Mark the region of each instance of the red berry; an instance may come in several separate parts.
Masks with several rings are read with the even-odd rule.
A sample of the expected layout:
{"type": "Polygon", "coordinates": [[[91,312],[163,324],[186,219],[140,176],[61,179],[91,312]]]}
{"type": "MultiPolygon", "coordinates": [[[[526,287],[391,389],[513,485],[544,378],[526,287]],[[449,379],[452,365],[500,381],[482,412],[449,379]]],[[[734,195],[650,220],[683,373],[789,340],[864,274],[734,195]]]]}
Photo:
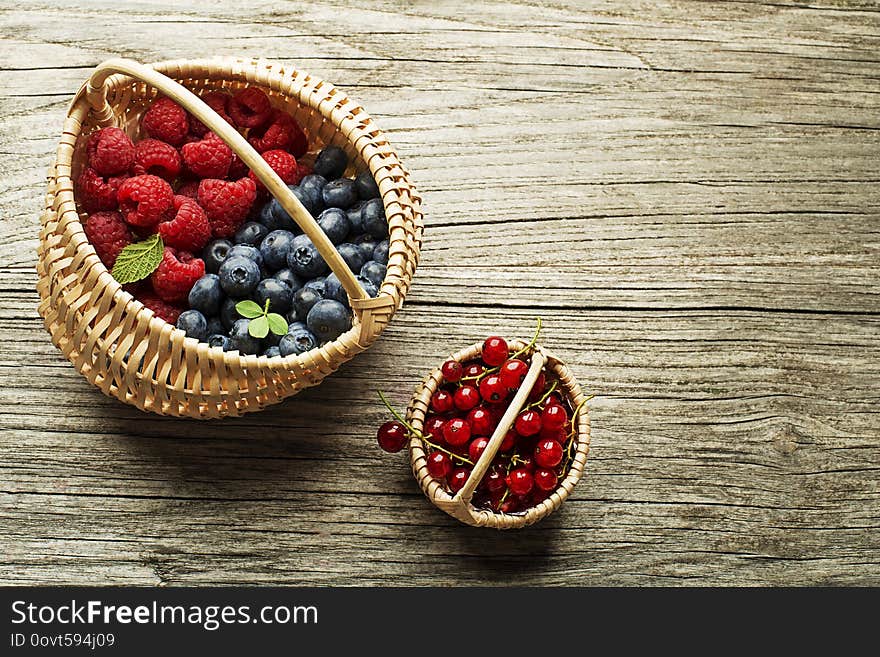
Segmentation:
{"type": "Polygon", "coordinates": [[[191,252],[200,251],[211,238],[211,228],[204,210],[199,206],[197,202],[186,196],[176,195],[174,199],[174,215],[166,221],[159,224],[158,231],[165,245],[191,252]]]}
{"type": "Polygon", "coordinates": [[[146,307],[153,311],[156,316],[171,324],[175,324],[180,314],[184,309],[182,306],[166,302],[152,292],[138,292],[136,299],[146,307]]]}
{"type": "Polygon", "coordinates": [[[546,405],[541,415],[542,429],[560,429],[565,425],[568,420],[567,411],[562,405],[553,403],[546,405]]]}
{"type": "Polygon", "coordinates": [[[176,148],[165,142],[155,139],[148,138],[138,142],[135,148],[134,160],[131,171],[136,175],[154,175],[160,177],[169,182],[177,178],[180,173],[182,165],[181,156],[176,148]]]}
{"type": "Polygon", "coordinates": [[[507,360],[509,353],[509,349],[505,340],[500,337],[494,336],[486,339],[483,345],[482,352],[482,358],[485,363],[491,367],[499,366],[507,360]]]}
{"type": "Polygon", "coordinates": [[[517,511],[519,507],[520,501],[513,497],[509,497],[503,502],[501,502],[498,510],[502,513],[513,513],[517,511]]]}
{"type": "Polygon", "coordinates": [[[481,405],[472,409],[468,414],[467,419],[471,427],[472,435],[484,436],[490,436],[495,426],[493,415],[481,405]]]}
{"type": "Polygon", "coordinates": [[[233,154],[233,159],[226,179],[233,181],[247,176],[249,172],[249,169],[237,154],[233,154]]]}
{"type": "Polygon", "coordinates": [[[268,96],[261,90],[255,87],[247,87],[237,92],[227,103],[226,110],[237,126],[241,128],[257,128],[265,124],[271,119],[273,112],[268,96]]]}
{"type": "Polygon", "coordinates": [[[446,421],[442,418],[436,415],[431,415],[424,421],[424,430],[427,435],[430,435],[433,440],[438,441],[443,441],[442,428],[446,421]]]}
{"type": "Polygon", "coordinates": [[[233,235],[243,222],[256,198],[256,186],[252,180],[246,177],[235,181],[226,181],[214,179],[206,179],[201,181],[198,192],[198,202],[204,209],[211,225],[213,238],[225,238],[233,235]]]}
{"type": "Polygon", "coordinates": [[[481,402],[480,393],[474,385],[465,384],[456,390],[453,397],[455,407],[459,410],[464,411],[468,411],[476,407],[481,402]]]}
{"type": "Polygon", "coordinates": [[[170,247],[165,247],[163,258],[156,270],[151,275],[151,281],[155,292],[164,301],[173,303],[185,301],[193,285],[205,272],[205,266],[203,260],[193,257],[191,253],[176,250],[170,247]]]}
{"type": "Polygon", "coordinates": [[[454,405],[453,396],[448,392],[442,389],[436,391],[431,398],[431,408],[438,413],[445,413],[451,411],[454,405]]]}
{"type": "Polygon", "coordinates": [[[536,401],[544,395],[546,386],[546,378],[543,370],[539,375],[528,396],[528,401],[536,401]]]}
{"type": "Polygon", "coordinates": [[[154,101],[143,117],[142,125],[147,134],[152,137],[176,146],[183,143],[189,131],[189,124],[187,112],[179,105],[171,99],[162,97],[154,101]]]}
{"type": "Polygon", "coordinates": [[[546,468],[540,468],[534,471],[533,477],[535,485],[537,488],[543,491],[552,491],[558,486],[558,477],[553,470],[546,468]]]}
{"type": "Polygon", "coordinates": [[[449,487],[453,493],[458,492],[464,486],[470,475],[471,471],[469,468],[461,467],[453,470],[448,478],[448,483],[449,487]]]}
{"type": "Polygon", "coordinates": [[[504,400],[507,396],[507,388],[503,385],[499,376],[495,374],[491,374],[480,381],[480,386],[479,390],[480,394],[484,400],[490,403],[498,403],[504,400]]]}
{"type": "Polygon", "coordinates": [[[532,456],[527,456],[523,457],[519,456],[521,457],[517,457],[519,466],[531,472],[535,470],[535,466],[532,456]]]}
{"type": "Polygon", "coordinates": [[[532,490],[534,483],[533,475],[529,470],[523,467],[519,467],[511,471],[507,476],[506,482],[512,493],[516,495],[526,495],[532,490]]]}
{"type": "Polygon", "coordinates": [[[188,170],[198,178],[221,179],[226,177],[233,160],[233,152],[229,146],[213,132],[208,132],[202,140],[184,144],[181,148],[182,158],[188,170]]]}
{"type": "Polygon", "coordinates": [[[478,437],[470,442],[468,450],[469,459],[475,464],[483,453],[489,443],[489,439],[485,437],[478,437]]]}
{"type": "Polygon", "coordinates": [[[505,474],[502,468],[492,467],[487,473],[481,482],[481,485],[485,487],[490,493],[497,493],[503,490],[507,487],[505,474]]]}
{"type": "Polygon", "coordinates": [[[191,181],[181,185],[177,190],[175,194],[179,196],[185,196],[197,201],[198,195],[198,189],[200,181],[191,181]]]}
{"type": "Polygon", "coordinates": [[[90,215],[83,225],[86,236],[94,248],[98,256],[107,268],[112,269],[118,255],[124,247],[132,242],[132,233],[119,212],[98,212],[90,215]]]}
{"type": "Polygon", "coordinates": [[[384,451],[391,453],[399,452],[403,448],[407,441],[407,432],[403,424],[397,421],[388,421],[379,427],[377,434],[377,439],[380,446],[384,451]]]}
{"type": "Polygon", "coordinates": [[[102,176],[111,176],[126,173],[134,161],[135,153],[135,148],[130,138],[118,127],[106,127],[95,132],[90,136],[86,146],[89,166],[102,176]]]}
{"type": "Polygon", "coordinates": [[[452,464],[451,460],[445,453],[438,451],[434,451],[428,456],[426,465],[428,472],[433,479],[443,479],[447,477],[452,470],[452,464]]]}
{"type": "MultiPolygon", "coordinates": [[[[299,158],[308,151],[308,141],[304,133],[293,117],[280,110],[274,110],[270,120],[264,127],[249,131],[248,139],[252,146],[259,152],[263,152],[276,149],[284,150],[299,158]]],[[[301,177],[308,174],[304,172],[301,177]]]]}
{"type": "Polygon", "coordinates": [[[447,421],[442,428],[444,440],[450,445],[455,446],[460,446],[465,444],[469,441],[471,434],[470,425],[464,420],[460,418],[454,418],[447,421]]]}
{"type": "Polygon", "coordinates": [[[525,437],[536,435],[540,432],[542,427],[541,422],[541,417],[535,410],[528,410],[520,413],[515,421],[515,428],[518,434],[525,437]]]}
{"type": "Polygon", "coordinates": [[[561,462],[563,455],[563,449],[561,444],[554,440],[540,440],[536,446],[534,452],[534,461],[539,467],[546,468],[554,468],[561,462]]]}
{"type": "Polygon", "coordinates": [[[127,175],[108,177],[103,177],[91,167],[87,167],[81,173],[76,182],[77,199],[82,209],[86,212],[110,211],[118,209],[117,193],[123,182],[128,179],[127,175]]]}
{"type": "MultiPolygon", "coordinates": [[[[229,94],[222,91],[213,91],[201,96],[201,99],[228,123],[235,126],[233,121],[226,111],[226,105],[230,98],[229,94]]],[[[196,136],[202,137],[210,131],[203,123],[194,117],[190,115],[190,132],[196,136]]]]}
{"type": "Polygon", "coordinates": [[[156,176],[147,174],[130,178],[124,181],[119,188],[117,195],[120,209],[126,222],[135,227],[151,229],[163,219],[167,211],[172,208],[174,193],[168,182],[156,176]]]}
{"type": "Polygon", "coordinates": [[[539,437],[541,439],[550,439],[555,440],[561,443],[565,443],[567,440],[567,434],[564,428],[551,429],[543,425],[539,437]]]}
{"type": "Polygon", "coordinates": [[[529,369],[528,364],[519,359],[512,359],[503,363],[499,372],[499,376],[503,385],[510,391],[518,390],[522,383],[529,369]]]}
{"type": "Polygon", "coordinates": [[[471,363],[464,368],[463,377],[461,378],[475,378],[480,376],[486,370],[481,364],[477,363],[471,363]]]}
{"type": "Polygon", "coordinates": [[[460,362],[453,360],[447,360],[441,367],[441,371],[444,378],[447,382],[454,383],[459,381],[462,377],[464,369],[460,362]]]}
{"type": "MultiPolygon", "coordinates": [[[[275,171],[285,184],[298,184],[302,177],[300,174],[295,158],[286,151],[276,149],[262,153],[262,157],[270,167],[275,171]]],[[[257,187],[258,191],[265,191],[266,188],[253,172],[249,171],[247,175],[254,181],[257,187]]]]}
{"type": "Polygon", "coordinates": [[[510,429],[502,440],[499,450],[501,452],[507,452],[511,450],[516,444],[517,440],[519,437],[514,429],[510,429]]]}

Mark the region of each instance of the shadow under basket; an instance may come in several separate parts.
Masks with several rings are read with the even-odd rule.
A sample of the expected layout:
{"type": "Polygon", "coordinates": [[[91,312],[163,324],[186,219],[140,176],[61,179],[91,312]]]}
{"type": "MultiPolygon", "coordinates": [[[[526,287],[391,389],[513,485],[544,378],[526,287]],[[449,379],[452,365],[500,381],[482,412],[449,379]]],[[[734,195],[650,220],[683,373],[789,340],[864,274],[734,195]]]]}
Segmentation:
{"type": "Polygon", "coordinates": [[[53,342],[80,372],[104,393],[140,409],[171,416],[215,418],[259,410],[318,383],[344,363],[371,345],[401,306],[417,266],[423,229],[420,199],[398,157],[368,114],[332,85],[289,66],[260,60],[224,58],[162,62],[146,66],[127,60],[111,60],[99,65],[72,101],[49,179],[38,252],[39,311],[53,342]],[[256,175],[318,249],[347,292],[354,317],[352,328],[335,340],[301,355],[268,358],[223,351],[191,338],[158,317],[119,285],[102,263],[85,236],[74,192],[74,181],[85,164],[85,145],[91,131],[108,126],[120,127],[134,139],[140,138],[140,118],[159,94],[172,98],[221,137],[256,175]],[[369,170],[377,182],[389,224],[389,255],[387,274],[376,298],[369,298],[316,221],[245,139],[191,92],[222,89],[233,93],[245,87],[258,87],[268,95],[274,107],[290,112],[307,134],[310,152],[331,145],[342,147],[351,159],[347,175],[369,170]]]}
{"type": "MultiPolygon", "coordinates": [[[[464,486],[452,495],[442,483],[431,476],[427,467],[427,454],[421,438],[414,435],[410,441],[410,456],[414,475],[424,493],[434,505],[465,524],[498,529],[517,529],[533,524],[557,510],[567,498],[583,475],[590,447],[590,428],[585,396],[570,370],[563,362],[537,345],[524,353],[531,355],[531,367],[518,392],[514,396],[464,486]],[[475,490],[487,472],[501,445],[503,439],[524,406],[543,367],[559,380],[559,391],[568,401],[571,409],[580,409],[573,421],[574,438],[576,446],[569,468],[555,490],[542,502],[521,512],[503,513],[475,507],[471,502],[475,490]]],[[[421,434],[424,430],[424,421],[430,407],[432,396],[444,382],[442,371],[437,367],[416,390],[407,412],[406,421],[421,434]]],[[[481,358],[482,344],[474,344],[452,355],[450,359],[464,363],[481,358]]],[[[508,345],[514,350],[528,349],[528,345],[523,340],[513,340],[508,345]]]]}

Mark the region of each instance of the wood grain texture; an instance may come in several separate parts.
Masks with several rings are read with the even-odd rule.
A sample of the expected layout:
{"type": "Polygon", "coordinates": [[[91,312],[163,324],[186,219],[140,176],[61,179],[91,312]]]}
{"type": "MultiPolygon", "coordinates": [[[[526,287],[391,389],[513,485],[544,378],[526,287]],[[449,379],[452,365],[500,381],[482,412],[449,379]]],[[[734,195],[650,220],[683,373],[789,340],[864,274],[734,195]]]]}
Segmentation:
{"type": "Polygon", "coordinates": [[[556,2],[306,3],[266,2],[157,2],[19,3],[0,12],[0,211],[0,322],[6,337],[0,360],[0,583],[263,584],[733,584],[880,584],[880,210],[880,58],[880,15],[874,2],[556,2]],[[422,261],[407,303],[380,341],[318,387],[258,415],[210,424],[148,416],[99,394],[52,347],[36,315],[34,251],[45,176],[69,98],[96,63],[117,54],[145,61],[212,54],[257,55],[292,63],[332,81],[364,105],[386,130],[425,197],[427,227],[422,261]],[[529,336],[537,313],[546,320],[544,343],[566,360],[591,394],[593,446],[585,478],[559,512],[532,528],[503,534],[462,527],[424,500],[404,459],[381,454],[374,444],[374,429],[385,416],[372,391],[388,390],[402,407],[414,386],[444,355],[491,332],[529,336]]]}

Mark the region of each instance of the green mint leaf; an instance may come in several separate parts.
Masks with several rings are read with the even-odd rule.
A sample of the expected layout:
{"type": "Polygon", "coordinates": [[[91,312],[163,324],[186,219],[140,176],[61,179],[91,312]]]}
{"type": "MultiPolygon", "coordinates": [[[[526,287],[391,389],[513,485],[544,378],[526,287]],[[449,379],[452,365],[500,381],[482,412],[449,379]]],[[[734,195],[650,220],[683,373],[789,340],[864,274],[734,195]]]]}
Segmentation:
{"type": "Polygon", "coordinates": [[[251,336],[261,339],[267,337],[269,330],[269,323],[267,318],[264,314],[251,320],[249,324],[248,330],[251,336]]]}
{"type": "Polygon", "coordinates": [[[251,300],[244,300],[237,303],[235,307],[236,310],[242,317],[251,319],[259,317],[265,313],[258,304],[251,300]]]}
{"type": "Polygon", "coordinates": [[[267,317],[269,330],[276,335],[282,336],[286,334],[288,330],[288,323],[284,317],[276,313],[268,313],[267,317]]]}
{"type": "Polygon", "coordinates": [[[164,251],[164,245],[159,234],[154,234],[145,240],[128,245],[119,253],[111,272],[112,276],[121,284],[131,283],[148,277],[161,263],[164,251]]]}

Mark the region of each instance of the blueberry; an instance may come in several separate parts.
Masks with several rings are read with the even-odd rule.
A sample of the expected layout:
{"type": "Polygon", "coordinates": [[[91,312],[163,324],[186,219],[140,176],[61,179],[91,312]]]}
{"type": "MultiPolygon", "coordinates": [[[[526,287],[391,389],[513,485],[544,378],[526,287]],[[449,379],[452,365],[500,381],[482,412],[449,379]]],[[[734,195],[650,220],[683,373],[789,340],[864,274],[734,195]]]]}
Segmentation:
{"type": "Polygon", "coordinates": [[[372,260],[384,265],[387,265],[389,254],[389,242],[387,239],[378,243],[375,248],[372,255],[372,260]]]}
{"type": "Polygon", "coordinates": [[[360,275],[373,283],[376,287],[380,287],[385,277],[387,269],[386,266],[374,261],[369,261],[360,269],[360,275]]]}
{"type": "Polygon", "coordinates": [[[260,340],[250,335],[249,330],[250,319],[240,319],[235,322],[230,331],[228,351],[236,350],[243,354],[248,354],[255,355],[261,352],[261,347],[260,340]]]}
{"type": "Polygon", "coordinates": [[[299,189],[305,200],[301,200],[303,204],[313,215],[317,216],[324,208],[324,204],[322,190],[327,183],[327,179],[321,175],[311,174],[302,179],[299,185],[299,189]]]}
{"type": "Polygon", "coordinates": [[[378,198],[380,195],[380,191],[376,182],[371,172],[369,170],[359,173],[355,180],[355,186],[360,198],[364,200],[368,200],[374,198],[378,198]]]}
{"type": "Polygon", "coordinates": [[[293,309],[288,316],[288,322],[299,321],[304,322],[309,312],[316,303],[322,299],[321,295],[313,289],[307,287],[303,287],[294,294],[293,301],[293,309]]]}
{"type": "Polygon", "coordinates": [[[260,268],[254,260],[243,256],[235,256],[224,261],[219,270],[220,283],[224,292],[229,296],[241,298],[249,296],[258,283],[261,277],[260,268]]]}
{"type": "Polygon", "coordinates": [[[362,210],[362,215],[363,227],[365,231],[374,237],[381,240],[387,238],[388,234],[388,224],[386,219],[384,206],[381,199],[372,199],[366,202],[362,210]]]}
{"type": "MultiPolygon", "coordinates": [[[[272,199],[269,204],[271,213],[274,220],[276,229],[286,230],[295,233],[301,232],[297,224],[276,199],[272,199]]],[[[288,187],[296,198],[306,207],[307,211],[312,212],[311,206],[311,201],[305,196],[298,186],[290,185],[288,187]]]]}
{"type": "Polygon", "coordinates": [[[308,281],[307,281],[304,287],[312,290],[318,294],[321,298],[325,298],[326,292],[326,288],[325,284],[326,278],[324,277],[317,277],[308,281]]]}
{"type": "Polygon", "coordinates": [[[338,301],[341,303],[348,305],[348,297],[346,292],[342,286],[340,281],[335,273],[331,273],[324,279],[324,298],[331,299],[338,301]]]}
{"type": "Polygon", "coordinates": [[[263,240],[259,249],[263,257],[264,262],[271,270],[278,270],[285,267],[289,252],[295,240],[293,233],[286,230],[277,230],[269,233],[263,240]]]}
{"type": "Polygon", "coordinates": [[[264,263],[264,259],[259,249],[254,246],[246,244],[237,244],[228,251],[227,259],[238,256],[242,256],[253,260],[258,266],[262,267],[264,263]]]}
{"type": "Polygon", "coordinates": [[[288,333],[292,333],[297,330],[300,329],[308,330],[306,323],[303,321],[294,321],[289,324],[288,329],[288,333]]]}
{"type": "Polygon", "coordinates": [[[303,284],[302,280],[293,273],[293,271],[288,268],[284,268],[277,271],[272,277],[278,280],[285,284],[294,292],[301,288],[303,284]]]}
{"type": "Polygon", "coordinates": [[[266,278],[258,283],[255,290],[254,295],[255,300],[261,308],[265,307],[266,300],[269,302],[269,311],[280,314],[284,314],[291,308],[293,292],[290,287],[278,280],[273,278],[266,278]]]}
{"type": "Polygon", "coordinates": [[[276,357],[280,356],[281,354],[278,346],[271,346],[263,351],[262,355],[269,358],[276,357]]]}
{"type": "Polygon", "coordinates": [[[368,260],[361,251],[359,247],[350,243],[342,243],[337,246],[337,250],[352,272],[359,272],[361,267],[368,260]]]}
{"type": "Polygon", "coordinates": [[[350,230],[351,226],[346,214],[343,210],[333,207],[323,211],[318,218],[318,224],[329,238],[333,244],[338,244],[344,241],[350,230]]]}
{"type": "Polygon", "coordinates": [[[364,257],[364,262],[371,260],[373,252],[378,243],[377,240],[370,235],[365,234],[358,237],[354,240],[354,244],[360,249],[364,257]]]}
{"type": "Polygon", "coordinates": [[[207,342],[210,347],[216,347],[220,348],[224,351],[229,351],[229,339],[226,335],[220,334],[214,334],[207,337],[207,342]]]}
{"type": "Polygon", "coordinates": [[[310,330],[321,343],[334,340],[351,328],[351,317],[349,312],[342,303],[334,300],[325,299],[318,302],[312,307],[307,316],[306,322],[310,330]]]}
{"type": "Polygon", "coordinates": [[[359,275],[355,278],[370,298],[375,298],[378,294],[378,286],[374,284],[371,280],[363,276],[359,275]]]}
{"type": "Polygon", "coordinates": [[[253,246],[257,246],[268,233],[268,228],[260,223],[251,221],[243,224],[235,234],[234,238],[235,244],[247,244],[253,246]]]}
{"type": "Polygon", "coordinates": [[[203,251],[203,259],[205,263],[206,271],[213,273],[217,273],[222,263],[226,259],[229,250],[234,246],[230,241],[223,239],[218,239],[209,242],[203,251]]]}
{"type": "Polygon", "coordinates": [[[318,343],[316,338],[310,330],[304,328],[297,328],[283,337],[279,343],[279,348],[281,355],[286,356],[293,354],[301,354],[317,347],[318,343]]]}
{"type": "Polygon", "coordinates": [[[230,330],[234,322],[242,318],[242,317],[235,308],[236,304],[242,299],[228,298],[224,300],[221,306],[220,319],[227,332],[230,330]]]}
{"type": "Polygon", "coordinates": [[[281,228],[280,223],[274,213],[273,203],[277,204],[277,201],[273,198],[262,206],[258,216],[257,221],[264,226],[265,226],[268,232],[281,228]]]}
{"type": "Polygon", "coordinates": [[[342,176],[348,164],[348,157],[342,149],[336,146],[328,146],[319,153],[315,161],[313,169],[315,173],[320,175],[328,180],[332,180],[342,176]]]}
{"type": "Polygon", "coordinates": [[[325,261],[307,235],[300,235],[295,237],[287,255],[287,265],[298,275],[307,278],[312,278],[324,274],[328,268],[325,261]]]}
{"type": "Polygon", "coordinates": [[[322,191],[322,195],[325,206],[329,208],[340,208],[344,210],[349,208],[358,201],[358,195],[356,190],[354,181],[347,178],[341,178],[328,182],[324,187],[322,191]]]}
{"type": "Polygon", "coordinates": [[[217,316],[208,319],[207,324],[206,335],[210,336],[216,334],[226,334],[226,329],[223,324],[221,318],[217,316]]]}
{"type": "Polygon", "coordinates": [[[220,283],[220,279],[218,275],[214,274],[205,274],[194,283],[189,293],[188,298],[189,307],[199,311],[207,317],[216,316],[219,312],[224,296],[220,283]]]}
{"type": "Polygon", "coordinates": [[[204,315],[197,310],[186,310],[180,314],[176,323],[176,327],[184,331],[186,335],[200,341],[204,340],[206,336],[207,321],[204,315]]]}

